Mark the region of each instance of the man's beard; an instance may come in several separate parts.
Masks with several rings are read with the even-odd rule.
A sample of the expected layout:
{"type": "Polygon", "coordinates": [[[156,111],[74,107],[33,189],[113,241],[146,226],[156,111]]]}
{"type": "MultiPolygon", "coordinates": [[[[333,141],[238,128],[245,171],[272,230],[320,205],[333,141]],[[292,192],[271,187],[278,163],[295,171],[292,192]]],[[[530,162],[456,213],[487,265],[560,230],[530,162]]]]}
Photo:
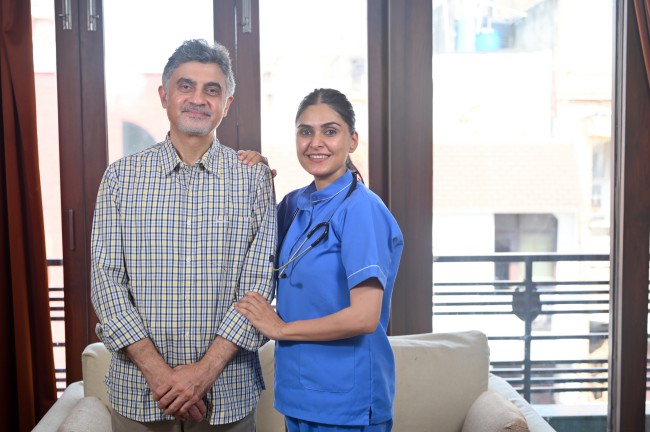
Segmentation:
{"type": "Polygon", "coordinates": [[[188,135],[193,136],[205,136],[211,133],[213,129],[211,123],[210,125],[209,119],[211,118],[212,112],[209,110],[190,103],[182,108],[181,112],[184,113],[190,111],[196,111],[209,117],[204,120],[208,121],[208,124],[203,125],[199,124],[185,124],[182,118],[177,126],[180,131],[188,135]]]}

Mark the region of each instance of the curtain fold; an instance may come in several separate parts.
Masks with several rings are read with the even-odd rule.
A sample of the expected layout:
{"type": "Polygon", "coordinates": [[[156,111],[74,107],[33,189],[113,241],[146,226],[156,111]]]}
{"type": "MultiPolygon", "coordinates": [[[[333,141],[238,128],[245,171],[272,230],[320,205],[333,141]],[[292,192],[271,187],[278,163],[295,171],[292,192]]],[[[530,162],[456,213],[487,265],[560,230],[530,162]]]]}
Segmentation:
{"type": "Polygon", "coordinates": [[[650,10],[650,0],[634,0],[634,3],[639,30],[643,54],[647,81],[650,86],[650,10]]]}
{"type": "Polygon", "coordinates": [[[2,138],[0,156],[0,387],[0,415],[3,430],[30,431],[38,420],[57,399],[49,308],[47,269],[36,128],[36,106],[32,46],[31,9],[30,0],[1,0],[0,5],[0,89],[1,109],[0,130],[2,138]]]}

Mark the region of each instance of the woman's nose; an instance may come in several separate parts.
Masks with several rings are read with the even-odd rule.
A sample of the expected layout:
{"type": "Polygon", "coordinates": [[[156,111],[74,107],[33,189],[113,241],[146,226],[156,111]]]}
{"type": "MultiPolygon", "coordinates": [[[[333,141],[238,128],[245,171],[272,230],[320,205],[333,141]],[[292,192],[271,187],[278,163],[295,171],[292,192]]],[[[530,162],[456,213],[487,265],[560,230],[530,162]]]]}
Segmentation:
{"type": "Polygon", "coordinates": [[[310,146],[313,147],[319,147],[323,145],[323,141],[322,136],[319,132],[315,132],[311,137],[310,142],[310,146]]]}

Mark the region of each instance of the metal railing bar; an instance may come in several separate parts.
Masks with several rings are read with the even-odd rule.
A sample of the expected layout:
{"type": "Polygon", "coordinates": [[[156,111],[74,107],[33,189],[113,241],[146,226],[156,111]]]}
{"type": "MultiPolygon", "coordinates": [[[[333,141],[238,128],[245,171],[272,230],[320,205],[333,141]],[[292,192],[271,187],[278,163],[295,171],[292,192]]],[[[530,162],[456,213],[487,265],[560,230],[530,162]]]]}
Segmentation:
{"type": "MultiPolygon", "coordinates": [[[[494,305],[503,306],[511,306],[512,302],[491,301],[475,302],[437,302],[433,301],[433,306],[496,306],[494,305]]],[[[544,301],[543,306],[554,305],[600,305],[609,304],[609,300],[585,300],[581,301],[577,300],[559,300],[555,301],[544,301]]]]}
{"type": "Polygon", "coordinates": [[[590,368],[586,367],[584,368],[533,368],[534,372],[538,374],[545,374],[547,373],[555,375],[567,373],[567,374],[586,373],[608,373],[608,368],[604,367],[598,367],[590,368]]]}
{"type": "MultiPolygon", "coordinates": [[[[472,283],[451,282],[443,284],[437,284],[437,286],[453,287],[478,286],[486,286],[486,289],[490,289],[492,291],[436,291],[434,285],[433,296],[440,295],[498,295],[496,296],[511,295],[514,291],[514,289],[502,290],[494,290],[494,287],[489,284],[483,283],[472,283]]],[[[559,290],[547,291],[545,287],[536,291],[541,295],[547,296],[558,295],[605,295],[609,296],[610,293],[608,289],[576,290],[559,290]]],[[[505,284],[508,286],[515,286],[520,287],[524,285],[520,284],[505,284]]]]}
{"type": "MultiPolygon", "coordinates": [[[[570,281],[535,281],[535,284],[539,287],[548,287],[568,285],[577,286],[604,285],[609,285],[609,281],[600,280],[574,281],[570,281]]],[[[603,292],[609,293],[609,288],[604,289],[599,290],[603,292]]],[[[575,291],[566,291],[569,292],[577,292],[575,291]]]]}
{"type": "MultiPolygon", "coordinates": [[[[582,291],[560,290],[548,292],[542,289],[555,286],[563,286],[567,285],[576,286],[585,286],[608,285],[608,281],[534,281],[535,285],[540,288],[539,292],[545,294],[574,294],[578,293],[587,294],[599,293],[604,294],[609,294],[609,288],[605,288],[582,291]]],[[[518,280],[516,281],[488,281],[466,282],[459,281],[449,282],[436,282],[432,284],[435,293],[441,293],[435,290],[436,287],[460,287],[483,286],[490,288],[497,286],[504,286],[508,287],[515,286],[524,286],[524,281],[518,280]]],[[[497,291],[494,293],[504,293],[497,291]]]]}
{"type": "Polygon", "coordinates": [[[565,378],[557,377],[559,378],[545,377],[534,377],[530,379],[533,386],[537,386],[540,384],[568,383],[604,383],[608,382],[608,377],[585,377],[565,378]]]}
{"type": "MultiPolygon", "coordinates": [[[[512,315],[512,311],[464,311],[450,312],[434,311],[434,315],[441,316],[451,316],[449,315],[460,316],[473,315],[477,316],[490,315],[512,315]]],[[[544,310],[540,311],[539,315],[573,314],[605,314],[610,311],[607,309],[594,309],[580,310],[577,309],[573,310],[544,310]]]]}
{"type": "Polygon", "coordinates": [[[609,308],[605,309],[584,309],[562,310],[542,310],[540,314],[541,315],[567,314],[605,314],[609,313],[609,308]]]}
{"type": "MultiPolygon", "coordinates": [[[[532,360],[531,363],[534,368],[541,368],[547,366],[553,366],[559,364],[567,364],[567,365],[583,363],[606,364],[608,363],[608,359],[566,359],[562,360],[532,360]]],[[[522,359],[517,361],[497,361],[491,362],[491,365],[495,367],[515,367],[524,363],[522,359]]]]}
{"type": "Polygon", "coordinates": [[[581,262],[588,261],[609,261],[609,254],[559,254],[552,252],[547,253],[537,253],[533,254],[521,253],[500,253],[497,255],[472,255],[468,256],[462,255],[455,255],[433,256],[433,263],[466,262],[516,262],[537,261],[546,262],[551,261],[555,262],[564,261],[577,261],[581,262]]]}
{"type": "Polygon", "coordinates": [[[432,306],[487,306],[485,305],[494,306],[511,306],[513,302],[506,302],[491,301],[487,302],[461,302],[463,303],[457,302],[434,302],[432,306]]]}
{"type": "Polygon", "coordinates": [[[482,281],[478,282],[437,282],[432,285],[435,292],[435,287],[457,286],[461,287],[466,286],[484,286],[487,288],[491,288],[495,286],[506,286],[506,287],[522,285],[522,281],[482,281]]]}
{"type": "Polygon", "coordinates": [[[582,393],[587,392],[604,392],[608,391],[608,386],[595,386],[593,387],[555,387],[533,388],[530,389],[531,393],[537,393],[535,394],[546,393],[555,393],[578,392],[582,393]]]}
{"type": "MultiPolygon", "coordinates": [[[[528,337],[533,340],[558,340],[581,339],[607,339],[608,335],[604,333],[592,333],[590,334],[565,334],[543,335],[532,334],[528,337]]],[[[522,341],[527,337],[523,335],[519,336],[515,335],[513,336],[488,336],[489,341],[495,340],[504,341],[522,341]]],[[[559,360],[562,362],[579,362],[583,360],[559,360]]],[[[541,361],[531,361],[531,364],[535,364],[541,361]]],[[[586,363],[594,360],[585,360],[586,363]]]]}

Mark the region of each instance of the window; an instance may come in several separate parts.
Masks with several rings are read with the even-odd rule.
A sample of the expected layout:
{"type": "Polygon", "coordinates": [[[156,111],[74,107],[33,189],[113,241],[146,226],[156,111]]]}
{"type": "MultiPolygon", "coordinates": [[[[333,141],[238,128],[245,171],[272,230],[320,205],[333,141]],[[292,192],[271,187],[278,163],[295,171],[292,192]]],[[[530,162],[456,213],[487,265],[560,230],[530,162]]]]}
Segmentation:
{"type": "Polygon", "coordinates": [[[602,404],[607,401],[607,333],[609,293],[609,231],[610,149],[612,108],[613,12],[611,0],[590,1],[588,25],[577,2],[532,0],[486,2],[455,0],[433,3],[433,89],[434,180],[433,207],[434,295],[433,331],[480,328],[490,337],[492,372],[507,379],[535,404],[573,406],[600,402],[601,418],[607,417],[602,404]],[[462,319],[469,312],[477,315],[472,320],[462,319]]]}
{"type": "Polygon", "coordinates": [[[65,333],[63,317],[63,288],[61,194],[60,185],[58,128],[57,115],[58,109],[54,15],[54,8],[52,2],[45,0],[32,0],[32,28],[37,117],[37,135],[39,146],[40,174],[42,193],[45,229],[46,252],[48,261],[48,275],[50,294],[51,319],[57,387],[61,391],[65,386],[66,377],[65,340],[65,333]]]}

